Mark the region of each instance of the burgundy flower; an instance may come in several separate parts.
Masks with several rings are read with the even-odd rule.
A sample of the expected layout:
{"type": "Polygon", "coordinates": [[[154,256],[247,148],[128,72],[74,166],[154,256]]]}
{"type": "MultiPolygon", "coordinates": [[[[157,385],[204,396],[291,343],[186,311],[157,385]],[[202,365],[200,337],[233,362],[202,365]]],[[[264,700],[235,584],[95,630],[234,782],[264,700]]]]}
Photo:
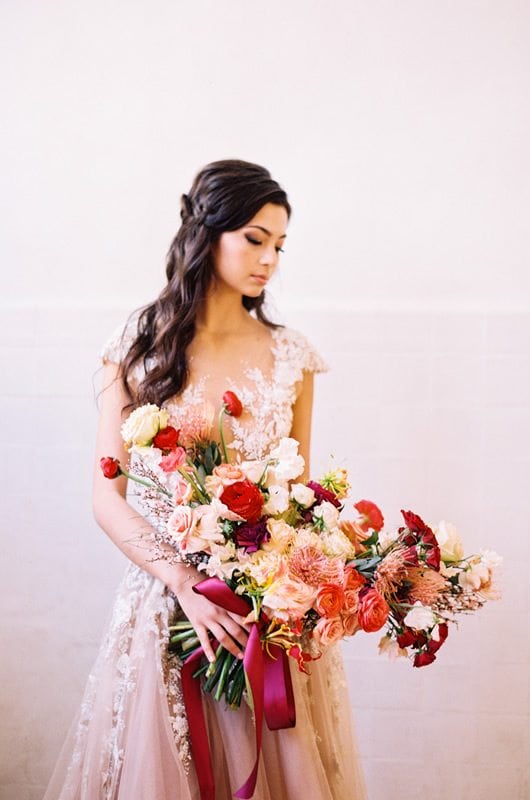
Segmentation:
{"type": "Polygon", "coordinates": [[[263,541],[270,539],[270,534],[267,529],[266,521],[261,521],[252,524],[245,523],[237,527],[234,532],[234,536],[235,542],[238,547],[243,547],[250,553],[257,551],[263,541]]]}
{"type": "Polygon", "coordinates": [[[313,481],[309,481],[306,485],[314,491],[316,498],[316,505],[323,501],[327,501],[333,504],[335,507],[340,508],[341,504],[335,493],[327,489],[322,486],[317,482],[313,481]]]}
{"type": "Polygon", "coordinates": [[[121,469],[119,460],[115,458],[111,457],[102,457],[100,460],[100,467],[105,477],[111,479],[117,478],[121,473],[121,469]]]}
{"type": "Polygon", "coordinates": [[[415,633],[411,628],[406,627],[403,632],[396,637],[396,640],[400,648],[405,648],[414,644],[416,637],[415,633]]]}
{"type": "Polygon", "coordinates": [[[420,652],[422,653],[417,653],[414,659],[413,664],[414,667],[420,667],[425,666],[432,663],[437,657],[432,653],[426,652],[420,652]]]}
{"type": "Polygon", "coordinates": [[[438,631],[439,639],[437,640],[431,638],[427,646],[427,651],[432,654],[438,651],[447,638],[448,634],[448,626],[445,622],[438,625],[438,631]]]}

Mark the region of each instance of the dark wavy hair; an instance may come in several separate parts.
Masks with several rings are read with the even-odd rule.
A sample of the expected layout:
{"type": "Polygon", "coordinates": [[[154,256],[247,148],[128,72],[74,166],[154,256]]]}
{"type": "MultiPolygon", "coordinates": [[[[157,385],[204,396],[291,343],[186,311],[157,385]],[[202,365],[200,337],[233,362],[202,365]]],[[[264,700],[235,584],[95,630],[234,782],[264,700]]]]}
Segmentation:
{"type": "MultiPolygon", "coordinates": [[[[185,388],[189,375],[189,367],[186,352],[194,337],[196,320],[201,305],[205,300],[213,275],[214,266],[212,249],[223,232],[236,230],[246,225],[267,202],[284,206],[290,219],[291,208],[285,192],[263,166],[241,160],[228,159],[211,162],[201,169],[194,179],[189,193],[181,196],[181,225],[170,246],[166,259],[167,284],[155,301],[132,312],[127,322],[139,311],[136,335],[120,366],[121,379],[127,395],[132,400],[125,409],[148,403],[162,404],[165,400],[177,395],[185,388]],[[145,367],[145,376],[133,393],[131,378],[132,370],[140,361],[145,367]]],[[[242,305],[270,328],[283,327],[269,320],[264,310],[265,292],[256,297],[242,296],[242,305]]]]}

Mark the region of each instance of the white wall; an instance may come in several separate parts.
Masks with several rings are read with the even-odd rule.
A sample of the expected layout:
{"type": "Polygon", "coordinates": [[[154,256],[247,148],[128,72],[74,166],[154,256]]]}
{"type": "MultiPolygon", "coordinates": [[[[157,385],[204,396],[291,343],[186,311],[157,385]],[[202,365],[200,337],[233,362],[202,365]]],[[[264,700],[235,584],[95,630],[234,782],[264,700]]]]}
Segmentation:
{"type": "Polygon", "coordinates": [[[469,549],[488,544],[506,555],[505,598],[453,630],[435,665],[421,671],[377,657],[374,637],[356,637],[345,647],[359,737],[372,799],[523,800],[530,792],[528,535],[530,282],[528,266],[529,5],[522,2],[335,2],[272,2],[256,7],[242,2],[19,2],[0,6],[0,68],[5,126],[2,136],[2,418],[8,421],[0,469],[3,494],[2,641],[8,642],[2,661],[2,799],[39,799],[69,720],[79,699],[124,561],[90,518],[90,482],[96,419],[97,349],[126,312],[156,296],[163,283],[164,254],[178,224],[178,202],[199,167],[216,158],[240,157],[266,164],[287,190],[295,208],[274,299],[287,320],[309,334],[335,369],[317,380],[314,431],[314,467],[324,466],[330,449],[350,467],[356,495],[378,500],[390,522],[398,522],[399,508],[410,507],[433,522],[444,516],[459,525],[469,549]]]}

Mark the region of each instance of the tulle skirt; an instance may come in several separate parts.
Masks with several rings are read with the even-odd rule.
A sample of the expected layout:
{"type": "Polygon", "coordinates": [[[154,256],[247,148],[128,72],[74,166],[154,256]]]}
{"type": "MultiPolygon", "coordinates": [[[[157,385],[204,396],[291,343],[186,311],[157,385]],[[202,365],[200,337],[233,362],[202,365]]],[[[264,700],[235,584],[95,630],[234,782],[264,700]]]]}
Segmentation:
{"type": "MultiPolygon", "coordinates": [[[[166,656],[167,628],[176,612],[175,602],[162,583],[131,563],[121,582],[94,667],[88,679],[81,705],[67,736],[43,800],[201,800],[188,739],[188,727],[181,691],[179,663],[166,656]]],[[[296,727],[270,732],[264,724],[261,758],[254,800],[365,800],[366,792],[354,736],[349,699],[340,650],[332,646],[319,661],[310,663],[310,677],[299,672],[295,663],[289,658],[296,708],[296,727]]],[[[255,741],[253,717],[245,702],[235,711],[205,695],[204,704],[216,789],[216,800],[229,800],[250,774],[255,761],[255,741]]]]}

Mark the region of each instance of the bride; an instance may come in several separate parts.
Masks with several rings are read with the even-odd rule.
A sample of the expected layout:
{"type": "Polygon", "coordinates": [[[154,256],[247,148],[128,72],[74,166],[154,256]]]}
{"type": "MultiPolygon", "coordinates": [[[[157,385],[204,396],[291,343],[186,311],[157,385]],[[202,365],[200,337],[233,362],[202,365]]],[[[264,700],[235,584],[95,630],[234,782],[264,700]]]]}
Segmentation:
{"type": "MultiPolygon", "coordinates": [[[[105,480],[98,465],[102,455],[124,459],[120,425],[132,409],[149,401],[167,409],[176,428],[180,418],[210,407],[217,417],[225,390],[235,390],[244,405],[241,417],[228,417],[226,442],[233,460],[261,458],[285,436],[297,438],[306,466],[300,482],[309,478],[313,374],[328,368],[305,336],[296,330],[271,323],[264,310],[265,286],[277,268],[291,211],[286,194],[264,167],[240,160],[220,160],[209,164],[196,175],[189,194],[182,195],[181,224],[167,255],[167,284],[154,302],[134,311],[102,347],[103,385],[93,478],[93,512],[98,524],[129,559],[92,672],[46,793],[44,800],[200,800],[181,689],[180,662],[167,655],[168,626],[180,610],[192,621],[207,657],[214,659],[210,635],[240,658],[249,635],[244,620],[191,590],[205,576],[189,565],[150,560],[148,551],[133,544],[141,529],[143,537],[155,530],[149,518],[141,515],[126,500],[126,477],[105,480]]],[[[271,731],[265,726],[255,800],[363,800],[365,791],[354,738],[341,652],[335,645],[303,675],[290,658],[297,719],[295,728],[271,731]]],[[[228,800],[249,775],[256,755],[252,714],[245,702],[235,711],[205,695],[204,700],[217,800],[228,800]]]]}

